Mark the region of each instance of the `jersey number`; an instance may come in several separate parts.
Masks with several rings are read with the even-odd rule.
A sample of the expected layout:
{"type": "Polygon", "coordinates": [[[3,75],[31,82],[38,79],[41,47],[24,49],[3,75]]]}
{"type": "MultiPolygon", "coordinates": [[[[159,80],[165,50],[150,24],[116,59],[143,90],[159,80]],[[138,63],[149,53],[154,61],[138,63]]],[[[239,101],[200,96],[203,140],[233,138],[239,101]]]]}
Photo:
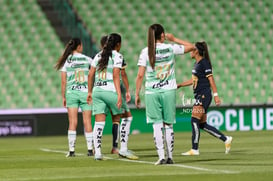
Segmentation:
{"type": "Polygon", "coordinates": [[[171,66],[168,64],[166,64],[162,66],[156,66],[155,68],[156,74],[156,78],[162,80],[166,79],[170,74],[170,72],[171,66]]]}
{"type": "Polygon", "coordinates": [[[85,82],[85,77],[84,70],[80,69],[76,69],[75,72],[75,81],[79,83],[81,83],[85,82]]]}
{"type": "Polygon", "coordinates": [[[106,80],[107,71],[108,70],[104,69],[98,73],[98,76],[99,80],[106,80]]]}

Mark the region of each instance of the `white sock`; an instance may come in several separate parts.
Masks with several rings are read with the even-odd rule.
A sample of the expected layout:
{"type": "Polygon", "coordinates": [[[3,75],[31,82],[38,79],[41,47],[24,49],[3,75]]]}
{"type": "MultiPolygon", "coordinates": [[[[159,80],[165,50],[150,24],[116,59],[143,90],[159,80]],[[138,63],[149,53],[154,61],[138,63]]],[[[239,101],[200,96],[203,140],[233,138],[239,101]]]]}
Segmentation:
{"type": "Polygon", "coordinates": [[[87,144],[87,148],[88,150],[92,150],[93,148],[93,132],[85,132],[85,136],[87,144]]]}
{"type": "Polygon", "coordinates": [[[172,159],[174,144],[174,137],[173,126],[171,125],[165,125],[165,136],[167,148],[167,152],[168,158],[171,158],[172,159]]]}
{"type": "Polygon", "coordinates": [[[130,132],[130,128],[133,117],[129,117],[127,118],[123,118],[121,119],[120,130],[120,151],[127,151],[128,149],[128,141],[130,132]]]}
{"type": "Polygon", "coordinates": [[[100,156],[101,156],[101,146],[102,140],[103,130],[105,125],[105,121],[103,122],[95,122],[93,133],[94,145],[95,151],[95,155],[100,156]]]}
{"type": "Polygon", "coordinates": [[[160,160],[163,159],[165,159],[164,148],[164,144],[163,127],[163,123],[154,123],[153,126],[153,132],[154,140],[158,155],[160,160]]]}
{"type": "Polygon", "coordinates": [[[68,138],[69,150],[70,152],[74,152],[75,150],[76,136],[76,131],[68,130],[68,138]]]}

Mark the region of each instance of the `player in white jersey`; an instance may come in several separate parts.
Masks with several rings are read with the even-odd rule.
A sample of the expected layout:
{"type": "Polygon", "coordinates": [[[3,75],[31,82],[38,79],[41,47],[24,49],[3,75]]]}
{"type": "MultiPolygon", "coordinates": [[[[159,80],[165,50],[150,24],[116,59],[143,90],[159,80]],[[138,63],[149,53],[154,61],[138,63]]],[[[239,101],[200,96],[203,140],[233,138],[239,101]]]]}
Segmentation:
{"type": "Polygon", "coordinates": [[[148,47],[144,48],[139,56],[138,65],[139,67],[136,82],[136,86],[135,103],[138,108],[140,105],[140,99],[139,94],[145,73],[146,71],[145,97],[146,109],[147,123],[153,123],[153,133],[155,144],[159,158],[155,165],[164,164],[173,164],[172,151],[173,153],[174,139],[173,124],[177,121],[175,120],[176,108],[176,90],[177,88],[175,74],[175,60],[173,56],[186,53],[194,49],[194,45],[186,41],[176,38],[171,34],[164,34],[164,28],[159,24],[154,24],[149,27],[148,34],[148,47]],[[168,44],[164,43],[165,38],[179,44],[168,44]],[[167,149],[167,159],[165,159],[164,140],[166,141],[167,149]]]}
{"type": "MultiPolygon", "coordinates": [[[[121,116],[121,127],[119,130],[119,122],[114,122],[115,120],[111,111],[111,114],[113,122],[112,127],[112,134],[113,138],[111,154],[118,154],[122,157],[134,160],[138,159],[139,158],[135,155],[134,155],[132,151],[128,150],[128,146],[127,148],[129,136],[131,123],[133,119],[133,118],[128,105],[126,104],[131,100],[131,96],[129,88],[129,83],[127,75],[125,69],[127,65],[124,59],[123,59],[121,71],[121,76],[122,80],[121,84],[122,104],[122,108],[124,109],[124,113],[121,116]],[[119,132],[120,134],[120,151],[118,148],[118,142],[119,132]]],[[[105,44],[108,36],[102,36],[100,41],[102,49],[105,44]]]]}
{"type": "Polygon", "coordinates": [[[121,45],[121,36],[115,33],[111,33],[108,37],[102,52],[98,53],[95,57],[92,63],[88,78],[88,93],[87,102],[93,102],[93,115],[95,115],[94,138],[95,156],[95,160],[102,160],[103,158],[101,152],[101,144],[103,131],[105,124],[106,115],[109,109],[112,111],[114,122],[119,122],[120,118],[120,114],[124,111],[121,109],[122,101],[120,86],[120,70],[122,66],[123,56],[119,52],[121,45]]]}
{"type": "Polygon", "coordinates": [[[68,113],[69,123],[68,134],[69,152],[66,157],[71,157],[75,156],[76,130],[78,122],[78,110],[80,106],[82,112],[84,128],[88,151],[87,155],[92,157],[93,153],[92,147],[93,137],[91,119],[91,114],[92,106],[87,103],[86,99],[88,91],[88,75],[92,60],[91,58],[86,56],[82,54],[83,48],[81,40],[78,38],[73,38],[67,44],[63,54],[59,59],[55,67],[56,69],[61,71],[62,86],[61,84],[63,102],[63,106],[67,107],[68,113]]]}

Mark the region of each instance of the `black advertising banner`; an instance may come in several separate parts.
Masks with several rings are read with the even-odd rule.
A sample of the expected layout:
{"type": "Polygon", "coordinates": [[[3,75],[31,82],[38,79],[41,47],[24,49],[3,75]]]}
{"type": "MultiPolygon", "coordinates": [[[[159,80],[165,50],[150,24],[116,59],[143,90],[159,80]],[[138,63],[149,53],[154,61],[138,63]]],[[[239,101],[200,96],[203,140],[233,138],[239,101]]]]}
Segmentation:
{"type": "Polygon", "coordinates": [[[6,118],[0,118],[0,137],[13,136],[30,136],[35,135],[36,130],[35,121],[33,118],[27,118],[21,117],[23,118],[10,118],[4,119],[6,118]]]}

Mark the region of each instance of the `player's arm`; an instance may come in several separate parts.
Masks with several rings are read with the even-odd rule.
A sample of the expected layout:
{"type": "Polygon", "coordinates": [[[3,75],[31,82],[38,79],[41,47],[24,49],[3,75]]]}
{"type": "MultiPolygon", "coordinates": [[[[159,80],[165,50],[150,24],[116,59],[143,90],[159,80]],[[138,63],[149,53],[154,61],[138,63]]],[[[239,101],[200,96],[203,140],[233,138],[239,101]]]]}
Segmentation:
{"type": "Polygon", "coordinates": [[[122,100],[120,86],[120,68],[114,67],[113,70],[113,80],[116,91],[118,96],[117,105],[117,106],[119,110],[122,104],[122,100]]]}
{"type": "Polygon", "coordinates": [[[66,72],[61,72],[61,91],[63,102],[63,106],[66,107],[66,99],[65,95],[66,91],[66,79],[67,75],[66,72]]]}
{"type": "Polygon", "coordinates": [[[171,41],[175,43],[183,45],[185,47],[184,52],[185,53],[187,53],[195,49],[195,48],[194,44],[190,43],[190,42],[177,38],[172,34],[170,33],[166,33],[165,36],[168,41],[171,41]]]}
{"type": "Polygon", "coordinates": [[[140,99],[139,95],[141,88],[142,84],[146,69],[147,68],[143,66],[139,66],[138,71],[137,77],[136,80],[136,87],[135,100],[135,104],[138,109],[140,106],[140,99]]]}
{"type": "Polygon", "coordinates": [[[217,91],[216,83],[215,82],[212,74],[211,74],[207,77],[208,79],[210,84],[211,90],[212,88],[215,103],[217,106],[221,104],[220,98],[219,97],[217,91]]]}
{"type": "Polygon", "coordinates": [[[185,81],[179,84],[177,84],[177,89],[181,87],[189,86],[193,84],[193,83],[192,79],[185,81]]]}
{"type": "Polygon", "coordinates": [[[96,68],[92,66],[91,67],[89,71],[88,78],[88,90],[87,103],[90,104],[92,103],[92,93],[94,82],[94,77],[96,70],[96,68]]]}
{"type": "Polygon", "coordinates": [[[131,98],[129,87],[129,83],[126,71],[125,72],[125,68],[122,68],[121,70],[121,74],[122,80],[126,90],[126,102],[128,102],[132,99],[131,98]]]}

